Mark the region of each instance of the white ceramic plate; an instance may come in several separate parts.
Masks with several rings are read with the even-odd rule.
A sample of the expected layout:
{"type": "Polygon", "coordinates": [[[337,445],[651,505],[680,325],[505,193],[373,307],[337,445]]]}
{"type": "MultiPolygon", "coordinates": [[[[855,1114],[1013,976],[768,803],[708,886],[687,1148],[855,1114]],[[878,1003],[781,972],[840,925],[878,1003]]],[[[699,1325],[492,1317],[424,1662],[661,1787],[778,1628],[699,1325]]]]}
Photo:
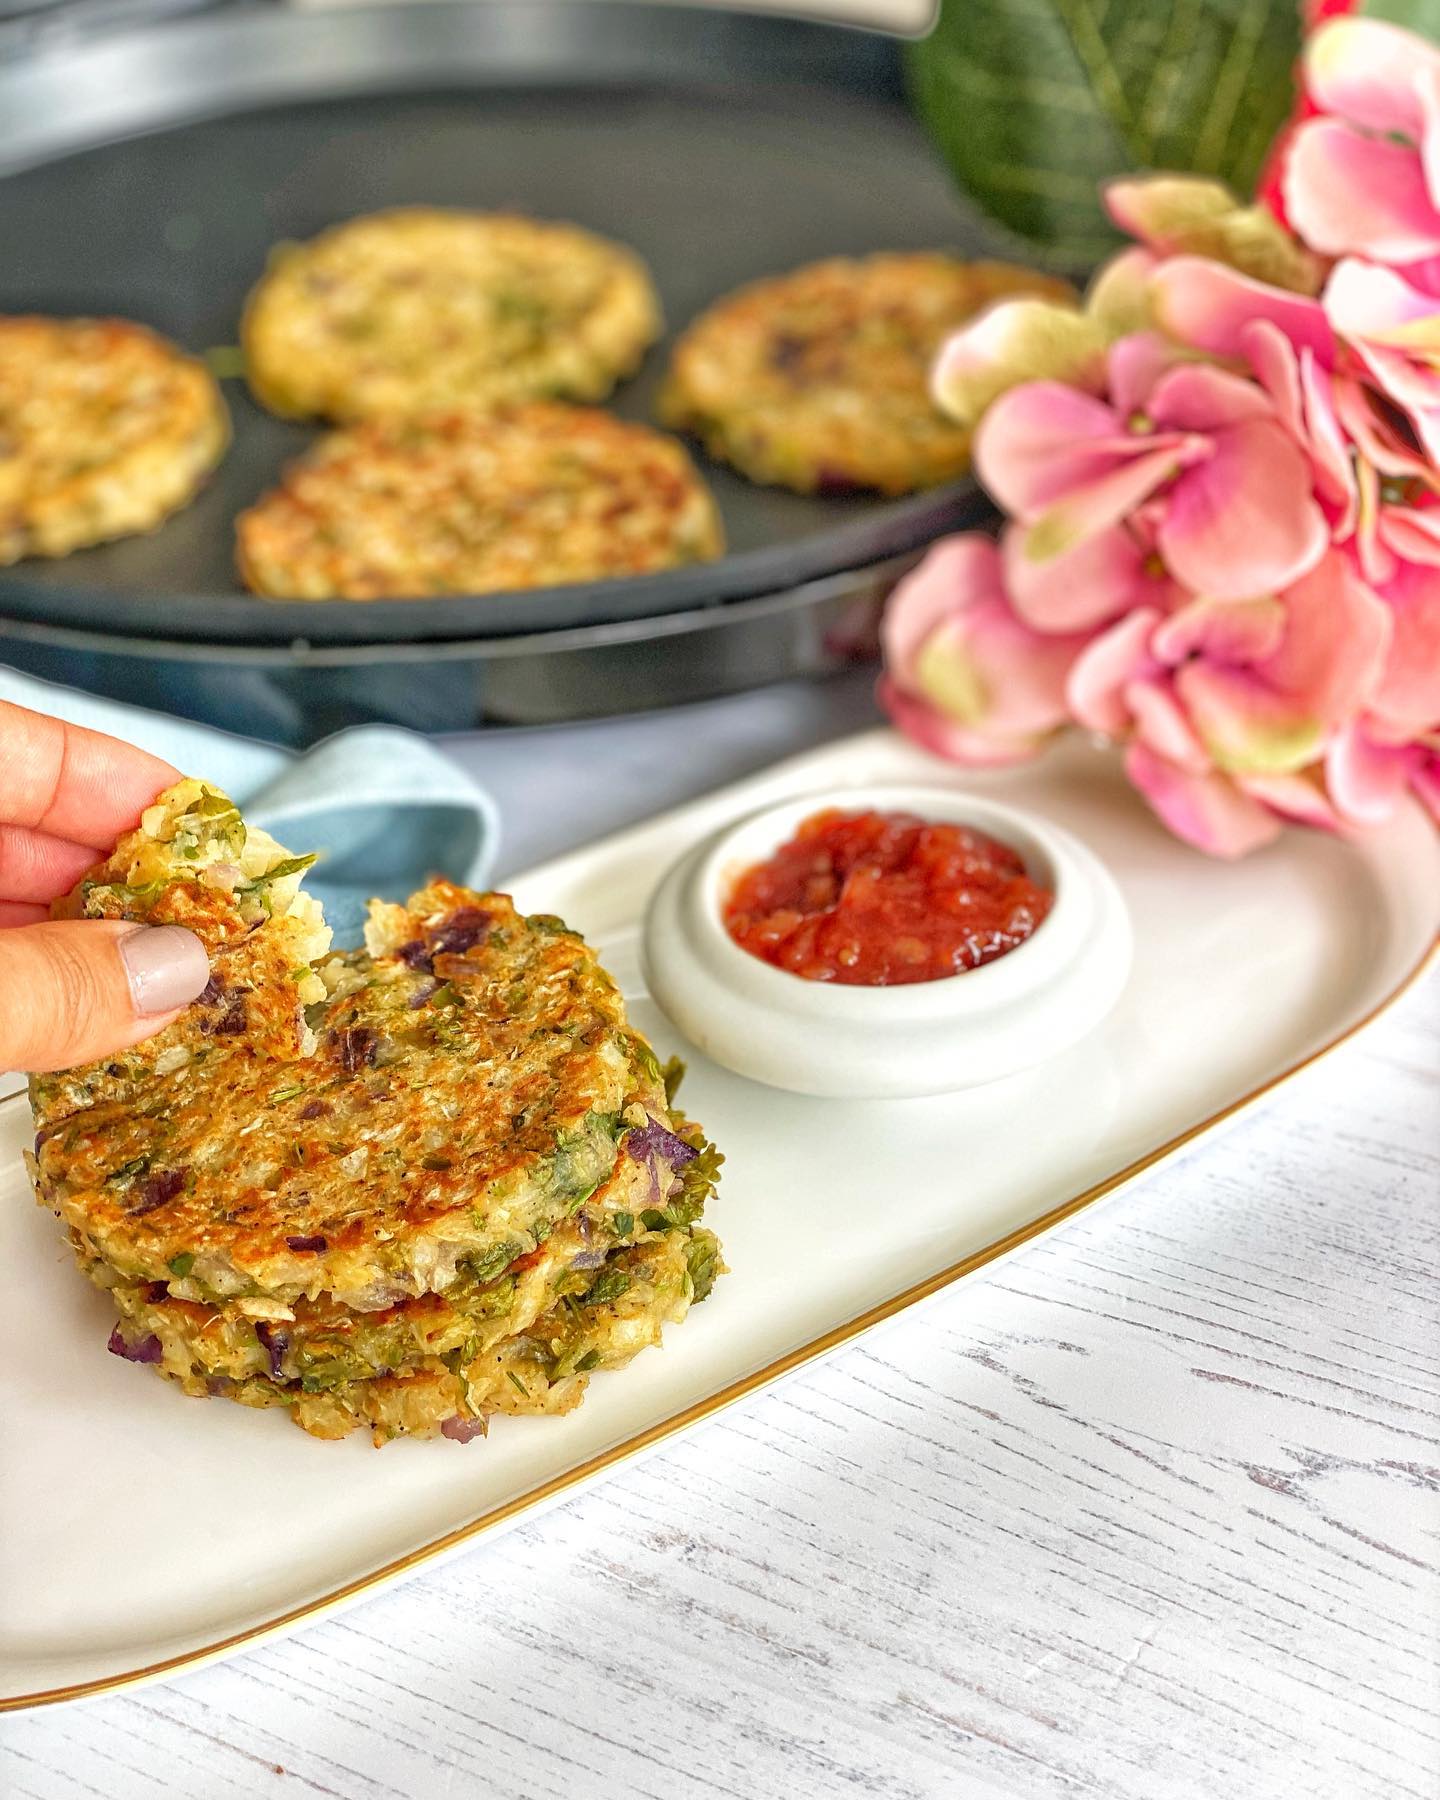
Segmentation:
{"type": "Polygon", "coordinates": [[[0,1261],[7,1278],[0,1316],[0,1618],[0,1704],[25,1705],[75,1697],[191,1665],[318,1615],[594,1479],[611,1466],[1009,1252],[1221,1123],[1389,1005],[1431,959],[1440,922],[1440,844],[1416,808],[1358,846],[1299,831],[1239,867],[1214,863],[1167,838],[1103,757],[1072,740],[1028,768],[982,775],[952,772],[884,731],[835,745],[536,871],[515,885],[522,908],[560,912],[598,944],[663,1055],[685,1047],[639,989],[637,927],[651,890],[674,856],[729,819],[796,792],[869,784],[945,780],[1026,807],[1069,828],[1103,858],[1122,885],[1136,932],[1135,966],[1121,1003],[1095,1035],[1051,1063],[993,1086],[939,1099],[860,1103],[806,1098],[759,1086],[693,1057],[683,1099],[728,1155],[712,1217],[733,1271],[660,1351],[593,1382],[585,1406],[565,1420],[497,1420],[487,1441],[398,1443],[377,1452],[360,1436],[335,1445],[303,1435],[281,1414],[195,1401],[104,1351],[112,1315],[74,1268],[52,1217],[34,1205],[20,1160],[29,1125],[23,1100],[0,1104],[0,1261]]]}

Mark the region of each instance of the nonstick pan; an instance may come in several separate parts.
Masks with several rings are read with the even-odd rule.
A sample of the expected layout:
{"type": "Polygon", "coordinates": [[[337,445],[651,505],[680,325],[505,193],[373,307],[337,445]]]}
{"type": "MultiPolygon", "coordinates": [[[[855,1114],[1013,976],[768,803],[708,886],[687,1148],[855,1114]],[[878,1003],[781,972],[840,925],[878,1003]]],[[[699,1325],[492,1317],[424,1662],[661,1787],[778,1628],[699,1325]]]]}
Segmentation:
{"type": "MultiPolygon", "coordinates": [[[[0,312],[113,313],[143,319],[197,352],[234,344],[242,301],[276,241],[307,238],[334,220],[383,207],[415,203],[510,209],[579,223],[633,245],[654,269],[672,334],[710,301],[743,281],[826,255],[927,247],[991,251],[902,102],[897,45],[881,34],[772,16],[584,0],[502,0],[456,5],[442,3],[308,12],[246,4],[60,42],[0,62],[0,312]]],[[[230,379],[235,446],[201,499],[154,534],[0,572],[0,630],[9,640],[89,650],[314,667],[557,648],[628,644],[720,627],[732,607],[736,622],[843,597],[851,573],[858,588],[985,509],[967,481],[899,500],[803,497],[756,487],[698,457],[723,509],[731,552],[720,562],[652,576],[516,594],[375,603],[274,603],[244,594],[232,569],[233,519],[315,435],[311,428],[270,418],[230,379]]],[[[662,343],[611,404],[626,417],[650,419],[667,349],[662,343]]]]}

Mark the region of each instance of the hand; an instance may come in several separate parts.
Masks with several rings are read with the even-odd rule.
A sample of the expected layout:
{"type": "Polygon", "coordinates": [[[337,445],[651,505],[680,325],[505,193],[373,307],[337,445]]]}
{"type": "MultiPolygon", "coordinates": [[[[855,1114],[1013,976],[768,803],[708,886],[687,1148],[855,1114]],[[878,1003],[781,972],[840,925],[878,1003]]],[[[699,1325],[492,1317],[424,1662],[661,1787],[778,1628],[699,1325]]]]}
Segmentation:
{"type": "Polygon", "coordinates": [[[155,1034],[204,988],[210,973],[205,951],[195,934],[176,926],[149,927],[118,921],[50,921],[48,903],[69,891],[84,872],[107,855],[120,834],[137,826],[140,812],[179,776],[162,760],[109,737],[0,701],[0,1070],[45,1071],[97,1060],[155,1034]]]}

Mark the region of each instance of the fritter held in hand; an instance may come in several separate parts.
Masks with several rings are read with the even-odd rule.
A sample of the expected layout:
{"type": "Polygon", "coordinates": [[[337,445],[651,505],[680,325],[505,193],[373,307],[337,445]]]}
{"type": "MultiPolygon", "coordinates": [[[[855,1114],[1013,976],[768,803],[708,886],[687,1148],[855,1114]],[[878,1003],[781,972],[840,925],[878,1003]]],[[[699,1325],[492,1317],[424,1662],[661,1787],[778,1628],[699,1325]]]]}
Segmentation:
{"type": "Polygon", "coordinates": [[[283,1408],[316,1435],[476,1434],[493,1412],[564,1412],[578,1402],[591,1371],[619,1366],[707,1294],[721,1266],[716,1240],[698,1224],[720,1161],[698,1130],[672,1111],[664,1075],[592,951],[557,919],[519,916],[508,898],[435,883],[401,906],[372,902],[364,949],[281,970],[284,956],[315,947],[315,922],[274,865],[270,909],[251,919],[251,880],[228,886],[238,864],[218,862],[202,831],[190,857],[196,806],[190,782],[160,801],[134,839],[81,886],[83,895],[132,896],[118,916],[193,920],[244,1005],[222,1031],[209,993],[169,1029],[157,1053],[33,1080],[36,1195],[61,1216],[83,1269],[113,1295],[120,1315],[110,1349],[154,1366],[188,1392],[283,1408]],[[297,980],[311,993],[303,1043],[283,1060],[274,1055],[276,1026],[291,1019],[297,980]],[[254,946],[240,982],[236,946],[254,946]]]}

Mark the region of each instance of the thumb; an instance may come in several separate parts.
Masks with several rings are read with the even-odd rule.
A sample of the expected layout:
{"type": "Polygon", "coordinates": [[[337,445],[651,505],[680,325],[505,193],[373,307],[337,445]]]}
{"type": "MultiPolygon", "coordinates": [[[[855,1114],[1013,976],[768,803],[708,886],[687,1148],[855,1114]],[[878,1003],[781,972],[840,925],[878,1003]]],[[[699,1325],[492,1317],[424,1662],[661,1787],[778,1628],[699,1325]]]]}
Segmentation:
{"type": "Polygon", "coordinates": [[[153,1035],[204,988],[211,974],[205,949],[196,935],[178,926],[150,927],[117,921],[52,921],[0,931],[0,1068],[44,1072],[97,1060],[153,1035]]]}

